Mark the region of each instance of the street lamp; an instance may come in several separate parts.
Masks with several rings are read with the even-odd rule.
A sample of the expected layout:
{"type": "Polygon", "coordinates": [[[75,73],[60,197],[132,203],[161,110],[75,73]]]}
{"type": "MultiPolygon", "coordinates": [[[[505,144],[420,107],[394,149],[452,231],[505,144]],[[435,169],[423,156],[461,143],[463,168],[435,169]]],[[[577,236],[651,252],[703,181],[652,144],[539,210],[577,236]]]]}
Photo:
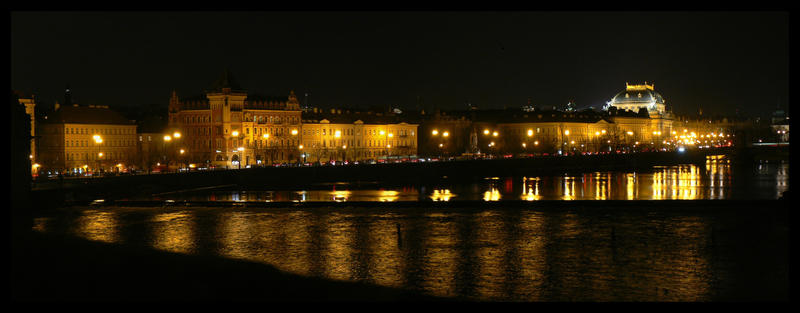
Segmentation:
{"type": "MultiPolygon", "coordinates": [[[[98,155],[102,155],[103,154],[99,152],[100,146],[98,145],[102,144],[103,140],[101,136],[96,134],[94,135],[93,136],[93,140],[95,141],[96,145],[95,145],[98,152],[98,155]]],[[[96,171],[98,171],[100,166],[100,160],[98,157],[97,162],[97,167],[96,171]]]]}
{"type": "Polygon", "coordinates": [[[241,160],[243,156],[244,147],[241,147],[241,146],[236,149],[240,152],[240,156],[238,161],[238,169],[241,169],[241,160]]]}

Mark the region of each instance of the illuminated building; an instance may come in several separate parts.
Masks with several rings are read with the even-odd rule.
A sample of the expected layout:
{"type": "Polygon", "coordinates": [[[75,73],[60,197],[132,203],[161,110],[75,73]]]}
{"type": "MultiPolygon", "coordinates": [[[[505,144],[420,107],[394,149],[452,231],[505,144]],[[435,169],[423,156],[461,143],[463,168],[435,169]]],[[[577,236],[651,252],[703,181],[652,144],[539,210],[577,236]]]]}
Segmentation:
{"type": "Polygon", "coordinates": [[[27,94],[20,92],[16,92],[18,96],[20,104],[24,105],[26,114],[30,117],[30,136],[31,136],[29,156],[32,164],[36,163],[38,161],[38,157],[36,147],[36,142],[35,138],[36,134],[35,130],[36,126],[35,121],[35,96],[32,94],[27,94]]]}
{"type": "Polygon", "coordinates": [[[644,85],[630,85],[626,82],[626,89],[620,92],[608,102],[608,106],[613,106],[620,110],[625,111],[627,110],[637,112],[644,107],[652,117],[665,117],[668,113],[665,104],[665,99],[659,93],[654,90],[654,84],[647,85],[646,81],[644,85]]]}
{"type": "Polygon", "coordinates": [[[256,95],[250,95],[238,85],[229,71],[225,71],[222,77],[200,96],[181,99],[174,91],[169,104],[169,122],[167,133],[179,132],[183,135],[173,143],[175,151],[179,148],[184,149],[185,162],[237,167],[264,163],[296,161],[299,154],[301,109],[293,91],[286,97],[267,97],[256,95]]]}
{"type": "Polygon", "coordinates": [[[136,126],[134,122],[125,118],[120,114],[111,110],[106,106],[80,106],[76,104],[62,107],[56,103],[55,111],[46,121],[41,123],[40,132],[41,138],[39,147],[40,163],[44,169],[65,170],[75,173],[81,173],[85,171],[96,171],[100,169],[109,171],[122,169],[116,165],[121,164],[123,169],[133,163],[136,157],[136,126]]]}
{"type": "Polygon", "coordinates": [[[368,112],[355,112],[333,109],[328,113],[317,110],[303,113],[301,132],[303,149],[302,150],[307,162],[338,160],[376,160],[388,158],[407,158],[417,154],[417,125],[408,123],[399,119],[399,115],[368,112]]]}

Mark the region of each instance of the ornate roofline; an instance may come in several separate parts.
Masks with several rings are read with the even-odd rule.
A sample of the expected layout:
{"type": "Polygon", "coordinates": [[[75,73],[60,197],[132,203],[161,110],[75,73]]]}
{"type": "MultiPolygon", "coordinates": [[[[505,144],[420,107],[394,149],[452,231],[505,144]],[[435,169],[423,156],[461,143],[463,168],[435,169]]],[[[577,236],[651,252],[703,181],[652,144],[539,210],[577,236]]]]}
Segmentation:
{"type": "Polygon", "coordinates": [[[626,91],[640,91],[649,90],[653,91],[654,89],[654,84],[647,84],[647,82],[646,82],[642,85],[629,85],[626,81],[626,91]]]}

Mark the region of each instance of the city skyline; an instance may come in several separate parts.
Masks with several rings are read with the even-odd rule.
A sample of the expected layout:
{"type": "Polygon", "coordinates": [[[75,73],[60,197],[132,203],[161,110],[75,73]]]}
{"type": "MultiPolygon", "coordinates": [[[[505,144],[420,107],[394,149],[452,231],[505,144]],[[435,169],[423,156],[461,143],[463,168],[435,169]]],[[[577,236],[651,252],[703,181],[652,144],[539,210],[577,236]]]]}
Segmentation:
{"type": "Polygon", "coordinates": [[[415,108],[417,104],[447,110],[466,108],[467,102],[486,110],[525,106],[529,97],[534,105],[562,107],[571,100],[580,109],[592,106],[598,110],[627,84],[650,83],[666,98],[666,104],[679,114],[693,114],[701,108],[705,114],[766,116],[779,107],[788,111],[788,12],[309,12],[137,12],[11,12],[12,89],[35,93],[40,101],[62,101],[65,86],[69,83],[76,103],[132,107],[166,103],[173,89],[184,95],[196,95],[218,78],[223,70],[230,69],[247,93],[284,96],[293,89],[303,105],[309,92],[309,104],[324,107],[388,107],[415,108]]]}

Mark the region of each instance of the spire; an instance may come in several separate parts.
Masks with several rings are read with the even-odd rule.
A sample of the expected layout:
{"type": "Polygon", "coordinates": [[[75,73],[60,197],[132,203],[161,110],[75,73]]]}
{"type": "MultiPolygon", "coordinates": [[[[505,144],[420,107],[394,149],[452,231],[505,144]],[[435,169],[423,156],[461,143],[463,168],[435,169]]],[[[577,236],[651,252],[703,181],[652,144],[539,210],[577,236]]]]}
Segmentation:
{"type": "Polygon", "coordinates": [[[216,92],[222,91],[225,89],[237,91],[242,89],[228,68],[226,68],[223,72],[221,77],[216,81],[212,85],[210,89],[212,91],[218,91],[216,92]]]}

